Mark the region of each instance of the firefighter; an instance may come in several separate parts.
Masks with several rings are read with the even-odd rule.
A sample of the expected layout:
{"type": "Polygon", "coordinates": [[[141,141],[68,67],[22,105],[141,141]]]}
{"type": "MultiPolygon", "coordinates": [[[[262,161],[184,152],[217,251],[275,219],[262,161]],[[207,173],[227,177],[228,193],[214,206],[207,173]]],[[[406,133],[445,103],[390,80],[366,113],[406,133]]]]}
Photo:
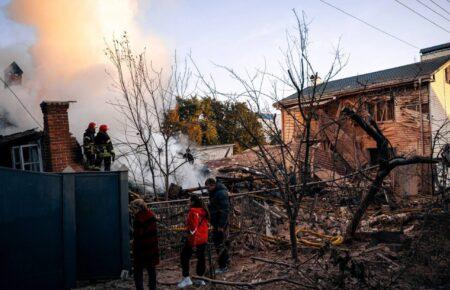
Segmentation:
{"type": "Polygon", "coordinates": [[[111,160],[114,161],[115,159],[115,154],[111,140],[107,132],[108,128],[107,125],[101,125],[97,134],[95,138],[96,160],[96,167],[99,169],[101,166],[103,160],[104,164],[104,171],[110,171],[111,164],[111,160]]]}
{"type": "Polygon", "coordinates": [[[94,169],[95,167],[95,146],[94,142],[96,130],[96,125],[94,122],[90,122],[92,123],[89,123],[88,127],[85,131],[83,137],[83,150],[86,160],[86,168],[89,169],[94,169]]]}

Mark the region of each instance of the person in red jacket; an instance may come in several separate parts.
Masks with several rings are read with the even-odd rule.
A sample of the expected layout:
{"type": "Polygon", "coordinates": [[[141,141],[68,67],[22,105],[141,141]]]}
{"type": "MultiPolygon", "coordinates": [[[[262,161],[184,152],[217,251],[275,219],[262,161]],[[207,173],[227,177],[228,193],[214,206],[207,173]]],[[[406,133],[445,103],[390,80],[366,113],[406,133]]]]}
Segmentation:
{"type": "Polygon", "coordinates": [[[155,267],[159,264],[159,249],[158,244],[156,216],[151,210],[149,210],[144,200],[139,199],[132,202],[132,205],[137,211],[134,217],[133,230],[133,247],[134,269],[134,277],[136,288],[138,290],[144,290],[143,283],[143,272],[144,268],[147,269],[149,280],[149,290],[156,290],[156,271],[155,267]]]}
{"type": "MultiPolygon", "coordinates": [[[[205,252],[208,241],[208,233],[209,213],[199,196],[192,195],[190,201],[190,207],[186,223],[187,238],[185,243],[181,252],[181,263],[183,279],[179,282],[178,287],[182,288],[193,285],[193,283],[189,276],[190,259],[194,251],[196,252],[197,261],[196,272],[198,276],[203,276],[206,269],[205,256],[205,252]]],[[[205,285],[204,281],[200,280],[195,282],[198,285],[205,285]]]]}

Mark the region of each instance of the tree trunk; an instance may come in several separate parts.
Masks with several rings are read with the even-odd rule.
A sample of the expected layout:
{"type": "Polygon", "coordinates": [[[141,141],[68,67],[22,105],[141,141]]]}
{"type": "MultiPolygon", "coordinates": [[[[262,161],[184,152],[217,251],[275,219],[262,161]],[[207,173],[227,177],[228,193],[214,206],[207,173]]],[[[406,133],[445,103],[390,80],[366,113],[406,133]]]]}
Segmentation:
{"type": "Polygon", "coordinates": [[[298,250],[296,232],[295,234],[296,228],[296,218],[290,217],[289,228],[290,237],[291,247],[291,252],[292,258],[296,264],[298,261],[298,250]]]}
{"type": "Polygon", "coordinates": [[[169,200],[168,192],[169,186],[169,166],[170,166],[169,163],[168,148],[168,144],[169,140],[167,139],[165,139],[165,169],[166,171],[164,175],[165,181],[165,199],[168,200],[169,200]]]}
{"type": "Polygon", "coordinates": [[[389,173],[389,170],[382,170],[378,172],[378,173],[375,179],[371,185],[368,193],[364,196],[359,205],[352,219],[346,228],[345,239],[347,241],[351,240],[353,237],[365,212],[372,201],[375,195],[379,190],[385,178],[389,173]]]}
{"type": "Polygon", "coordinates": [[[151,174],[152,180],[152,186],[155,199],[155,201],[158,201],[158,195],[156,185],[156,181],[154,169],[151,165],[150,167],[151,174]]]}

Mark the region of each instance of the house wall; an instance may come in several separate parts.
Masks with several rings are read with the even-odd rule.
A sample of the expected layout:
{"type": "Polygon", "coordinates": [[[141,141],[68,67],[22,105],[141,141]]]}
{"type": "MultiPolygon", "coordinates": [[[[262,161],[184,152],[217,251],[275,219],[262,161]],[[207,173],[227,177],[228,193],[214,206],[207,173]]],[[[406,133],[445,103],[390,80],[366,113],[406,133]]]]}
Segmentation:
{"type": "MultiPolygon", "coordinates": [[[[395,102],[395,120],[380,122],[378,124],[380,128],[396,150],[397,154],[408,156],[413,155],[422,155],[429,156],[431,152],[431,130],[427,113],[422,113],[418,109],[422,103],[426,112],[429,99],[429,93],[428,84],[411,84],[400,87],[389,88],[361,95],[354,95],[339,98],[336,102],[329,103],[320,108],[330,117],[335,120],[339,117],[341,110],[346,106],[357,108],[362,105],[363,113],[367,115],[365,109],[366,101],[389,100],[393,94],[395,102]]],[[[392,187],[396,193],[412,195],[422,192],[429,192],[431,187],[427,180],[431,180],[429,174],[430,170],[428,165],[412,165],[394,170],[391,176],[392,187]]],[[[368,148],[376,148],[376,143],[361,129],[352,122],[348,121],[342,124],[338,142],[352,140],[351,144],[343,144],[342,149],[359,146],[361,152],[366,155],[350,160],[347,156],[352,155],[347,152],[339,152],[353,168],[367,165],[367,161],[360,164],[354,163],[365,159],[369,160],[368,148]]],[[[294,141],[299,128],[291,115],[301,120],[301,116],[298,108],[294,108],[289,115],[286,111],[282,111],[283,125],[283,137],[286,142],[294,141]]],[[[318,128],[317,124],[312,127],[318,128]]]]}
{"type": "MultiPolygon", "coordinates": [[[[439,153],[444,145],[450,143],[450,124],[449,120],[450,116],[450,84],[446,82],[445,69],[450,66],[450,62],[439,69],[434,75],[434,81],[429,83],[430,97],[430,112],[432,137],[434,146],[433,151],[433,156],[437,157],[439,153]]],[[[442,168],[438,165],[437,170],[439,178],[442,178],[441,172],[442,168]]],[[[447,179],[450,179],[450,170],[447,175],[447,179]]]]}
{"type": "Polygon", "coordinates": [[[283,110],[281,111],[282,123],[282,134],[283,138],[287,143],[292,141],[294,138],[295,132],[298,132],[299,128],[299,124],[303,123],[302,122],[302,117],[297,107],[296,109],[292,109],[288,111],[283,110]]]}
{"type": "MultiPolygon", "coordinates": [[[[445,75],[445,68],[450,66],[450,62],[449,62],[434,74],[434,81],[429,83],[430,97],[430,107],[431,129],[433,138],[435,138],[438,131],[446,122],[449,122],[450,114],[450,84],[446,82],[445,75]]],[[[437,154],[443,145],[450,142],[448,135],[447,138],[442,139],[436,144],[436,148],[434,153],[437,154]]],[[[446,127],[441,129],[441,132],[450,132],[450,126],[448,123],[446,127]]]]}
{"type": "Polygon", "coordinates": [[[14,167],[12,157],[12,147],[16,146],[25,145],[38,145],[40,149],[41,147],[41,139],[39,138],[35,139],[27,140],[29,139],[22,140],[17,141],[19,142],[13,142],[4,146],[0,146],[0,166],[3,167],[12,168],[14,167]]]}

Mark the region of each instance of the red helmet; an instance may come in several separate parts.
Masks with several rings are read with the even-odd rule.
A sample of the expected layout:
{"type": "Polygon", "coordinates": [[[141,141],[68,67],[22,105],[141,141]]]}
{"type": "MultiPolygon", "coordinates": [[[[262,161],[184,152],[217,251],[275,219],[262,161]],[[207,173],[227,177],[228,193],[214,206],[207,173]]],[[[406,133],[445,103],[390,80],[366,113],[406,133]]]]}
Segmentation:
{"type": "Polygon", "coordinates": [[[106,132],[108,129],[107,125],[104,124],[100,126],[99,129],[101,132],[106,132]]]}
{"type": "Polygon", "coordinates": [[[96,123],[92,122],[90,122],[88,126],[89,129],[94,129],[96,127],[96,123]]]}

